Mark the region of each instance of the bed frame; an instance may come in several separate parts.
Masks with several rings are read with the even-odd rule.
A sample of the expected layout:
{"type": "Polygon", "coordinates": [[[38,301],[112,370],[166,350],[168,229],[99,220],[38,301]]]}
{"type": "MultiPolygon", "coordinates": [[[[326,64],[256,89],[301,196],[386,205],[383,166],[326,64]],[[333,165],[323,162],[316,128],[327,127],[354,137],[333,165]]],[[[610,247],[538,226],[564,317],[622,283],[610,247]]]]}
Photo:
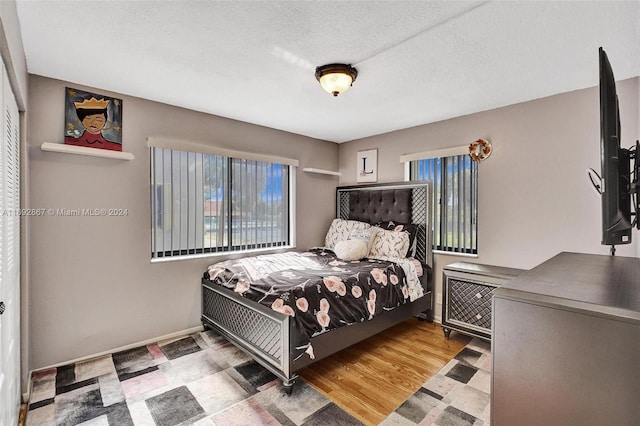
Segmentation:
{"type": "Polygon", "coordinates": [[[431,210],[431,194],[429,182],[414,182],[338,187],[336,191],[336,213],[338,218],[374,223],[391,220],[400,223],[414,223],[418,228],[415,258],[423,263],[424,273],[420,280],[424,290],[424,296],[410,303],[403,305],[367,321],[326,332],[311,339],[315,358],[304,355],[294,360],[291,355],[290,326],[289,316],[242,297],[227,289],[210,283],[207,278],[202,278],[202,323],[206,329],[214,329],[281,379],[287,393],[291,393],[298,371],[302,368],[408,319],[414,316],[429,320],[433,319],[434,299],[432,273],[432,237],[430,224],[431,210]]]}

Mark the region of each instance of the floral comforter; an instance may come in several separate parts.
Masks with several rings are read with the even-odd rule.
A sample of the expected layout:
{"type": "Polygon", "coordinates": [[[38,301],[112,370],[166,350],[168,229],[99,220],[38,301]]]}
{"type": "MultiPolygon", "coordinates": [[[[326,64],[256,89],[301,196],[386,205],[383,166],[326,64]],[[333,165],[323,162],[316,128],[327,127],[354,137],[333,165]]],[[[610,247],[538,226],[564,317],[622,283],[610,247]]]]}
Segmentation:
{"type": "Polygon", "coordinates": [[[228,260],[210,266],[204,276],[212,282],[228,288],[245,297],[291,317],[291,340],[295,359],[306,353],[313,358],[313,350],[309,338],[339,327],[369,320],[384,312],[421,297],[423,292],[414,264],[406,259],[365,259],[358,261],[341,261],[330,249],[318,248],[305,252],[290,252],[228,260]]]}

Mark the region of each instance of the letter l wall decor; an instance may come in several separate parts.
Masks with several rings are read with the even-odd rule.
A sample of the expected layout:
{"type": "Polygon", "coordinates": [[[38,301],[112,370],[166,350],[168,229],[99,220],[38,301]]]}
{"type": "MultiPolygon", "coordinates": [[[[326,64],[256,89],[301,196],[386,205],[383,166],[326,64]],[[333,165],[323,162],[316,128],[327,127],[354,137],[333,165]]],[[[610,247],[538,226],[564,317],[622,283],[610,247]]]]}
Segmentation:
{"type": "Polygon", "coordinates": [[[370,149],[372,150],[361,151],[357,152],[357,182],[377,182],[377,149],[370,149]]]}

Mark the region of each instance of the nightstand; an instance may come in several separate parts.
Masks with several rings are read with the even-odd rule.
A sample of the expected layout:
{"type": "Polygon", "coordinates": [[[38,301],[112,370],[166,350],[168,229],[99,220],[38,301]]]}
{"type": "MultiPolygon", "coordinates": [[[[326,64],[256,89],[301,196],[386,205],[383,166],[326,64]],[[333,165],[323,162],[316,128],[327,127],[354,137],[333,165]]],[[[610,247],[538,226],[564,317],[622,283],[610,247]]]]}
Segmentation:
{"type": "Polygon", "coordinates": [[[452,330],[491,341],[492,333],[492,299],[494,290],[518,275],[524,270],[518,269],[476,264],[467,262],[459,262],[443,267],[442,316],[442,324],[444,335],[448,339],[452,330]]]}

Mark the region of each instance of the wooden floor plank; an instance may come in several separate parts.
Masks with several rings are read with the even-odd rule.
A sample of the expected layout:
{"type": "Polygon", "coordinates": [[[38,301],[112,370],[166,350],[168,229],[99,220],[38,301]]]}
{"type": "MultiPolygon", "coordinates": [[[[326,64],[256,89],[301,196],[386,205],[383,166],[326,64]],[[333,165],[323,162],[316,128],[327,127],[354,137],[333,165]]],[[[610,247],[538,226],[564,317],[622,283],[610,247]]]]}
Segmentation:
{"type": "Polygon", "coordinates": [[[429,378],[443,367],[470,341],[470,337],[457,333],[452,333],[449,340],[445,339],[440,324],[411,319],[315,363],[298,372],[308,383],[329,398],[346,411],[368,425],[377,425],[410,396],[429,378]]]}

